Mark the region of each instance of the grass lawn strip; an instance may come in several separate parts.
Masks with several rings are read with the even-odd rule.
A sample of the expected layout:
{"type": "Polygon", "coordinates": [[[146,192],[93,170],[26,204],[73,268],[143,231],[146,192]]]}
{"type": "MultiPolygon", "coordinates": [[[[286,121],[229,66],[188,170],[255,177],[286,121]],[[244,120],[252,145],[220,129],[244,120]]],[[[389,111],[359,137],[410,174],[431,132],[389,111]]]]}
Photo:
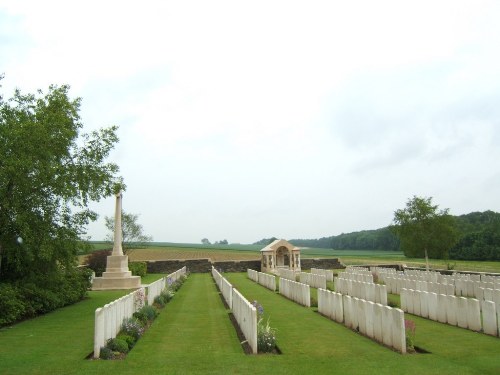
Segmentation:
{"type": "Polygon", "coordinates": [[[284,356],[329,359],[338,367],[356,369],[356,373],[364,371],[370,371],[378,373],[393,373],[397,370],[403,373],[424,373],[497,374],[500,367],[500,340],[486,335],[434,322],[407,314],[407,316],[416,322],[416,345],[429,350],[433,354],[400,355],[322,316],[311,309],[305,308],[249,280],[244,273],[238,274],[224,274],[250,301],[257,299],[263,306],[266,316],[271,316],[271,326],[278,328],[278,344],[284,356]]]}
{"type": "Polygon", "coordinates": [[[233,327],[210,274],[191,274],[172,300],[166,306],[124,361],[98,361],[93,363],[95,372],[117,371],[121,374],[153,374],[157,373],[166,374],[219,373],[236,360],[245,356],[233,327]]]}
{"type": "Polygon", "coordinates": [[[55,311],[31,320],[26,321],[0,330],[0,373],[4,375],[11,374],[69,374],[74,372],[76,368],[87,360],[83,359],[93,351],[94,319],[94,313],[96,309],[130,292],[126,290],[120,291],[111,291],[89,292],[89,298],[75,304],[55,311]]]}

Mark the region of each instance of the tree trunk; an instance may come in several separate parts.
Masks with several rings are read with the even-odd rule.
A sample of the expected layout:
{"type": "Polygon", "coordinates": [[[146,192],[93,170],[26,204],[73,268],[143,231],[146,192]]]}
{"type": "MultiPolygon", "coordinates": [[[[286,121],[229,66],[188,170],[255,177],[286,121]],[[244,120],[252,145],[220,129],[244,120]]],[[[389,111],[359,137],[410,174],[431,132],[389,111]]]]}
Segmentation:
{"type": "Polygon", "coordinates": [[[429,271],[429,262],[428,257],[427,248],[424,249],[425,253],[426,267],[426,271],[429,271]]]}

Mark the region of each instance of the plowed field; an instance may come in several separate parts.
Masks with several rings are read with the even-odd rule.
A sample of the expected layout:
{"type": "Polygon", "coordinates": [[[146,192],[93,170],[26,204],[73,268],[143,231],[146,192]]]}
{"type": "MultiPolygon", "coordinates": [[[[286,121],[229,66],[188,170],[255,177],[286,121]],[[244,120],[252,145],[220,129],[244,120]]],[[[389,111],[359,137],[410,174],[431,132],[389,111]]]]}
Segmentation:
{"type": "Polygon", "coordinates": [[[213,249],[180,248],[170,247],[153,247],[151,248],[133,250],[128,253],[129,259],[133,261],[162,260],[198,259],[210,259],[214,261],[245,260],[260,260],[260,251],[239,251],[235,250],[213,249]]]}

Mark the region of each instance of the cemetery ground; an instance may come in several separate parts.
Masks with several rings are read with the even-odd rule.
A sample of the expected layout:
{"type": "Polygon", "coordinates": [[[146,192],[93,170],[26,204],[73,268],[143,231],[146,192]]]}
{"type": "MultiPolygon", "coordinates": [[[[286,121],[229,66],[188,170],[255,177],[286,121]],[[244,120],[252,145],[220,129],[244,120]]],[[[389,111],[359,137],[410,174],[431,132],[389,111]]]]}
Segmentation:
{"type": "MultiPolygon", "coordinates": [[[[311,373],[326,374],[334,373],[357,374],[375,373],[380,374],[498,374],[500,370],[500,339],[405,314],[416,323],[415,345],[431,353],[401,355],[351,330],[320,315],[315,308],[305,308],[249,280],[244,272],[223,274],[249,301],[256,300],[264,307],[265,318],[270,317],[272,326],[277,329],[278,343],[282,355],[266,354],[248,355],[244,353],[210,273],[202,274],[191,274],[185,283],[124,360],[107,361],[86,359],[93,349],[94,310],[129,291],[89,292],[89,298],[76,304],[0,330],[0,374],[100,374],[104,373],[135,374],[287,374],[311,373]]],[[[143,282],[147,283],[164,275],[147,275],[143,282]]],[[[397,301],[396,296],[390,296],[390,300],[397,301]]]]}
{"type": "MultiPolygon", "coordinates": [[[[260,250],[263,246],[255,245],[211,245],[187,244],[153,243],[151,245],[133,250],[128,254],[131,261],[194,259],[210,259],[214,261],[241,260],[251,260],[260,259],[260,250]]],[[[338,250],[313,248],[301,249],[301,258],[339,258],[341,262],[347,265],[404,264],[410,267],[425,267],[425,260],[420,258],[406,258],[402,252],[379,250],[338,250]]],[[[474,261],[429,259],[429,265],[435,269],[449,269],[469,271],[479,271],[500,273],[500,262],[490,261],[474,261]]],[[[108,243],[98,242],[93,244],[95,250],[113,247],[108,243]]],[[[86,255],[81,255],[79,260],[83,261],[86,255]]]]}

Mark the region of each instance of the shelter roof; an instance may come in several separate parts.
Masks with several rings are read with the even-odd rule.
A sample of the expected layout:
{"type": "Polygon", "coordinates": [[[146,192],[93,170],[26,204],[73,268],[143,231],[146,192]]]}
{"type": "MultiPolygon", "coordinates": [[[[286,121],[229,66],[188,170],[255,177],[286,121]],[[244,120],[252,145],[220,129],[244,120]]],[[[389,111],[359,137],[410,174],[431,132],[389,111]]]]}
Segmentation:
{"type": "Polygon", "coordinates": [[[300,248],[297,247],[293,245],[287,241],[283,239],[278,239],[261,249],[261,252],[268,251],[275,251],[279,248],[281,247],[285,247],[289,250],[300,251],[300,248]]]}

